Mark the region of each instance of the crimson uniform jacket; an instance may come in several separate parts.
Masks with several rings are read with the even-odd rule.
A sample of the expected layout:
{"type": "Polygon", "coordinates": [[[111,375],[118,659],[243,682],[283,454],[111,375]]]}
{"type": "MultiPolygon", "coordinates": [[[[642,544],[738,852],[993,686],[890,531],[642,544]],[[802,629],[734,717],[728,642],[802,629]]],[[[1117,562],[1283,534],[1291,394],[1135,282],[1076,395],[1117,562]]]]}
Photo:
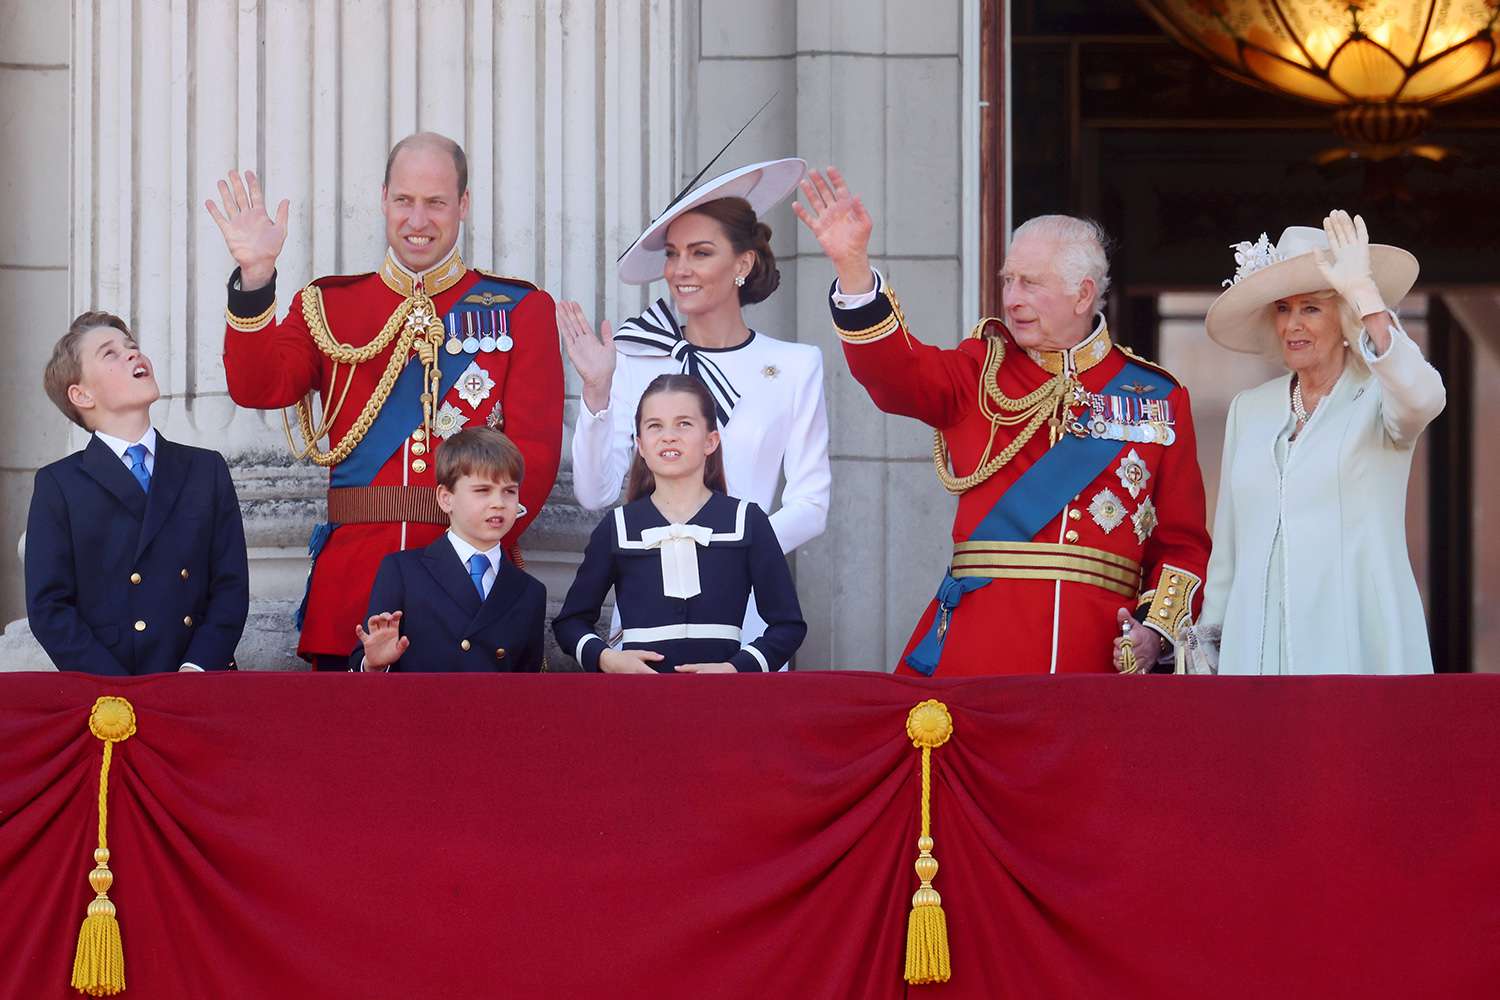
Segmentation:
{"type": "Polygon", "coordinates": [[[240,509],[227,465],[220,453],[167,441],[158,433],[149,493],[145,492],[118,456],[95,436],[84,449],[38,470],[27,525],[25,568],[27,611],[32,631],[58,669],[106,675],[127,675],[176,671],[187,662],[206,670],[229,670],[246,622],[249,598],[247,557],[240,509]]]}
{"type": "MultiPolygon", "coordinates": [[[[1203,488],[1187,392],[1168,373],[1114,347],[1101,317],[1093,335],[1068,352],[1084,391],[1101,394],[1119,375],[1142,372],[1145,379],[1127,378],[1128,390],[1165,398],[1176,432],[1172,443],[1124,441],[1102,471],[1037,512],[1040,529],[1019,544],[976,544],[971,552],[960,551],[1004,494],[1053,447],[1045,423],[1004,467],[961,494],[951,531],[957,554],[939,593],[948,596],[947,615],[939,598],[928,604],[905,650],[897,672],[913,674],[912,652],[926,639],[940,643],[939,675],[1112,671],[1113,640],[1119,633],[1117,610],[1124,606],[1169,640],[1198,608],[1209,549],[1203,488]],[[951,575],[960,564],[1004,566],[1003,575],[962,594],[951,575]]],[[[956,475],[965,476],[977,468],[993,435],[992,455],[999,455],[1025,425],[995,425],[981,409],[982,378],[992,338],[1001,338],[1005,354],[993,378],[1000,392],[1015,400],[1043,386],[1064,363],[1063,352],[1031,353],[1019,348],[997,319],[955,349],[938,349],[912,338],[888,286],[869,304],[848,310],[830,304],[850,370],[882,411],[916,418],[943,432],[956,475]]],[[[1086,423],[1089,413],[1074,409],[1072,414],[1086,423]]]]}
{"type": "MultiPolygon", "coordinates": [[[[447,389],[440,397],[432,441],[426,441],[419,400],[421,364],[413,350],[403,372],[419,387],[398,402],[398,393],[385,400],[359,448],[330,470],[330,487],[414,487],[435,492],[434,450],[447,437],[466,426],[498,426],[517,444],[526,462],[520,500],[529,510],[506,537],[507,555],[518,560],[516,541],[543,506],[558,472],[562,433],[563,379],[553,299],[529,283],[465,268],[456,251],[419,278],[404,269],[389,251],[380,271],[363,275],[330,277],[314,280],[329,335],[337,342],[357,347],[372,343],[420,279],[443,323],[463,335],[471,330],[465,324],[477,319],[489,333],[498,319],[510,340],[510,349],[437,355],[447,389]]],[[[229,395],[238,405],[266,409],[288,407],[315,391],[329,407],[342,397],[351,366],[334,364],[311,335],[305,313],[310,289],[298,291],[283,322],[275,323],[275,283],[251,292],[239,291],[237,270],[230,281],[224,357],[229,395]]],[[[309,548],[314,560],[304,607],[299,654],[347,657],[382,558],[390,552],[424,547],[444,534],[443,523],[398,519],[339,524],[332,519],[315,529],[309,548]]],[[[352,366],[352,382],[327,437],[330,443],[342,442],[378,389],[395,344],[352,366]]]]}

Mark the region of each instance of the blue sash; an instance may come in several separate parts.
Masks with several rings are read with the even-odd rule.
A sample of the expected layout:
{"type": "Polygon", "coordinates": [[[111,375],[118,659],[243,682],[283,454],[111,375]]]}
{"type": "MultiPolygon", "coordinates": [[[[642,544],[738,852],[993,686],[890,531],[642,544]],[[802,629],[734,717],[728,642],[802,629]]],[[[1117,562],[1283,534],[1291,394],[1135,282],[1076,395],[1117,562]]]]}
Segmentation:
{"type": "MultiPolygon", "coordinates": [[[[369,431],[348,456],[331,470],[330,485],[334,487],[369,486],[378,471],[422,420],[421,397],[424,386],[423,369],[419,360],[413,356],[403,369],[369,431]]],[[[447,329],[447,317],[459,316],[467,312],[502,311],[509,313],[530,290],[523,287],[484,278],[469,288],[454,304],[445,316],[444,324],[447,329]]],[[[466,354],[451,355],[439,349],[440,385],[438,399],[439,406],[474,358],[466,354]]]]}
{"type": "MultiPolygon", "coordinates": [[[[1030,541],[1058,512],[1111,464],[1130,442],[1065,434],[1001,496],[968,538],[972,541],[1030,541]]],[[[938,607],[926,636],[906,655],[906,663],[917,672],[931,677],[939,664],[946,631],[945,626],[965,594],[992,582],[983,577],[954,578],[949,569],[935,596],[938,607]]],[[[1119,394],[1128,384],[1141,385],[1146,380],[1164,381],[1159,373],[1152,373],[1127,359],[1121,371],[1101,390],[1106,395],[1119,394]]],[[[1169,382],[1138,395],[1151,400],[1168,396],[1176,384],[1169,382]]]]}
{"type": "MultiPolygon", "coordinates": [[[[381,468],[422,420],[421,398],[425,382],[423,365],[414,355],[406,363],[367,433],[345,459],[330,469],[330,487],[368,486],[381,468]]],[[[486,310],[503,310],[508,313],[531,289],[485,277],[463,292],[445,316],[444,325],[448,329],[447,317],[486,310]]],[[[450,355],[440,349],[439,357],[440,379],[438,398],[440,405],[473,358],[467,355],[450,355]]],[[[326,522],[315,525],[309,539],[310,562],[314,565],[339,523],[326,522]]],[[[302,628],[311,580],[310,571],[302,602],[294,615],[297,629],[302,628]]]]}

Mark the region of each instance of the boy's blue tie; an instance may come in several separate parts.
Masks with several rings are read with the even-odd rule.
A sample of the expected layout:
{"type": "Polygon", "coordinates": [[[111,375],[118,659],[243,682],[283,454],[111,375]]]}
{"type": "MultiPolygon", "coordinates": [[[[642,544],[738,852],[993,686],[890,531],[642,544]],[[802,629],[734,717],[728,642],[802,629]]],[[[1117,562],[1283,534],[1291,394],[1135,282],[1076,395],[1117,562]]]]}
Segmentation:
{"type": "Polygon", "coordinates": [[[141,444],[136,444],[126,448],[126,454],[131,462],[130,471],[141,487],[143,491],[149,492],[151,476],[145,465],[145,459],[148,453],[146,447],[141,444]]]}
{"type": "Polygon", "coordinates": [[[469,573],[482,602],[485,597],[483,578],[490,566],[489,559],[484,554],[476,553],[468,559],[469,573]]]}

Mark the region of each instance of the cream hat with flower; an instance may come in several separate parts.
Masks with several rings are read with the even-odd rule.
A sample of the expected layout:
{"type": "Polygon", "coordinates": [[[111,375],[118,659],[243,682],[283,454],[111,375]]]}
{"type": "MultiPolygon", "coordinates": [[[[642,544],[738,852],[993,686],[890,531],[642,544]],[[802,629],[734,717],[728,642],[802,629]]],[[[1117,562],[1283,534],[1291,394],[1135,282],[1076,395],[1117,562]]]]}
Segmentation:
{"type": "MultiPolygon", "coordinates": [[[[1273,247],[1264,232],[1255,243],[1246,241],[1233,245],[1237,273],[1223,283],[1227,288],[1212,304],[1206,318],[1207,335],[1217,343],[1233,351],[1279,358],[1274,303],[1282,298],[1330,289],[1329,282],[1318,269],[1317,253],[1329,251],[1329,239],[1321,227],[1293,226],[1285,229],[1273,247]]],[[[1416,257],[1402,248],[1380,244],[1369,245],[1371,273],[1385,303],[1393,307],[1411,290],[1420,271],[1416,257]]]]}

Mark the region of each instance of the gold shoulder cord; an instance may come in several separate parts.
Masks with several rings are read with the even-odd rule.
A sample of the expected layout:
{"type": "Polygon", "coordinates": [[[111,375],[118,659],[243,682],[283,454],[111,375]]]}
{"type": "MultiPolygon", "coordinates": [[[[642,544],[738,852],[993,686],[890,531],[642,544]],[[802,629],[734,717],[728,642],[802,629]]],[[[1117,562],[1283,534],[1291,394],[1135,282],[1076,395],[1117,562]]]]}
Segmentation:
{"type": "Polygon", "coordinates": [[[320,289],[309,285],[302,293],[302,315],[318,349],[334,363],[324,401],[333,400],[325,406],[317,427],[312,426],[312,393],[294,405],[303,442],[301,446],[296,443],[286,411],[282,413],[287,442],[296,459],[308,458],[323,468],[343,461],[360,443],[381,410],[414,346],[428,371],[423,396],[424,422],[430,430],[439,374],[436,347],[444,339],[443,327],[429,298],[420,294],[408,298],[391,314],[377,336],[361,348],[336,341],[326,319],[320,289]],[[380,380],[352,426],[335,447],[326,452],[318,450],[317,442],[327,435],[345,404],[357,364],[369,361],[394,342],[395,347],[380,380]],[[341,364],[350,368],[335,401],[332,396],[341,364]]]}
{"type": "MultiPolygon", "coordinates": [[[[1042,424],[1052,418],[1054,441],[1059,432],[1064,405],[1079,385],[1073,373],[1067,372],[1054,376],[1041,386],[1021,398],[1012,398],[1004,394],[997,385],[996,376],[1006,355],[1003,337],[990,337],[988,341],[978,400],[981,412],[990,422],[991,430],[985,450],[975,470],[967,476],[959,477],[949,470],[950,460],[945,438],[941,430],[934,431],[933,462],[940,483],[951,494],[961,494],[987,480],[1007,464],[1031,439],[1042,424]],[[1000,453],[991,457],[996,434],[1001,426],[1013,426],[1026,424],[1000,453]]],[[[978,337],[990,319],[986,317],[971,332],[970,337],[978,337]]]]}

